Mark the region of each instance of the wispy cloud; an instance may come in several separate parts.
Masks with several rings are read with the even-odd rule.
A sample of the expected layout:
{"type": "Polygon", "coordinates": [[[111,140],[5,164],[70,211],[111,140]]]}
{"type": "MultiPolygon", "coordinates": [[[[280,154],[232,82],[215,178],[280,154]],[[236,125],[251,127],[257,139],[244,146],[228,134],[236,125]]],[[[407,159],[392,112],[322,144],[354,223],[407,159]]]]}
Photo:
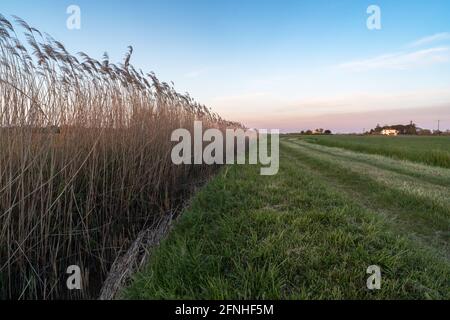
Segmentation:
{"type": "Polygon", "coordinates": [[[386,110],[398,108],[402,108],[407,109],[432,105],[450,104],[450,85],[438,88],[432,89],[421,89],[417,88],[413,90],[399,91],[391,92],[387,93],[382,90],[378,92],[355,92],[323,98],[309,99],[301,100],[296,103],[297,107],[295,110],[300,111],[304,114],[321,114],[349,112],[355,112],[367,110],[386,110]]]}
{"type": "Polygon", "coordinates": [[[214,100],[216,102],[245,102],[252,101],[258,98],[266,98],[271,95],[270,94],[269,92],[262,91],[259,91],[255,92],[248,92],[234,95],[215,97],[214,100]]]}
{"type": "Polygon", "coordinates": [[[442,32],[444,33],[439,33],[429,36],[417,40],[409,45],[411,47],[417,47],[427,45],[432,43],[439,42],[447,40],[450,40],[450,32],[442,32]]]}
{"type": "Polygon", "coordinates": [[[366,71],[383,69],[384,70],[406,70],[422,66],[426,66],[450,61],[450,50],[446,47],[434,47],[436,48],[425,49],[412,52],[404,52],[381,55],[373,58],[352,61],[340,64],[337,68],[352,71],[366,71]]]}
{"type": "Polygon", "coordinates": [[[186,78],[196,78],[205,73],[209,70],[205,68],[203,68],[201,69],[195,70],[187,73],[183,76],[186,78]]]}

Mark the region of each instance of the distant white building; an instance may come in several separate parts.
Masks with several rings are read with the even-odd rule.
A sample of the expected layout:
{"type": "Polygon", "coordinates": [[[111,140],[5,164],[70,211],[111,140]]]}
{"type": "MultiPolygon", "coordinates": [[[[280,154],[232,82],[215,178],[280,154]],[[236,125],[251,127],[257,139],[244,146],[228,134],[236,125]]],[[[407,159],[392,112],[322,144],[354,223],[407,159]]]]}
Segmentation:
{"type": "Polygon", "coordinates": [[[395,129],[383,129],[381,132],[382,135],[393,136],[397,136],[399,133],[399,131],[395,129]]]}

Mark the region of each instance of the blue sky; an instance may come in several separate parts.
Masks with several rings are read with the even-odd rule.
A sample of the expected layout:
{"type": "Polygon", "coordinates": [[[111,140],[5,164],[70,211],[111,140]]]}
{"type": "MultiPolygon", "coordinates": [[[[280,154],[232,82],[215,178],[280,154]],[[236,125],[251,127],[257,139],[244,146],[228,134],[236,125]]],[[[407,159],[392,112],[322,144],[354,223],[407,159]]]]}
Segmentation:
{"type": "Polygon", "coordinates": [[[450,0],[413,1],[391,0],[290,1],[244,0],[136,0],[132,1],[38,0],[1,0],[0,12],[6,16],[18,15],[34,26],[60,40],[73,52],[82,51],[99,58],[106,50],[114,61],[121,61],[128,45],[135,47],[133,63],[145,71],[155,71],[161,80],[174,82],[179,91],[188,92],[200,102],[207,104],[227,118],[243,122],[250,126],[291,130],[324,127],[343,132],[357,131],[382,123],[413,120],[423,127],[433,127],[437,119],[441,119],[444,126],[450,128],[450,0]],[[81,7],[81,30],[66,29],[66,8],[73,4],[81,7]],[[381,8],[381,30],[370,30],[366,27],[367,7],[374,4],[381,8]]]}

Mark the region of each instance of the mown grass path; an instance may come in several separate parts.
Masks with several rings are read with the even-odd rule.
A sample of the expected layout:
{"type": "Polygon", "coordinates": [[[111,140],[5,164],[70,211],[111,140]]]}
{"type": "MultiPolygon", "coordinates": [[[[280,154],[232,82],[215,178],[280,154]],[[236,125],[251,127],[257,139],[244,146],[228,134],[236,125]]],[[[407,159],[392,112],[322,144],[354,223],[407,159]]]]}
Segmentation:
{"type": "Polygon", "coordinates": [[[447,168],[450,168],[450,136],[418,136],[414,135],[410,136],[406,135],[392,137],[373,135],[358,136],[356,135],[324,135],[322,136],[303,136],[302,138],[314,143],[331,147],[337,147],[347,149],[354,151],[387,156],[397,159],[403,159],[424,164],[447,168]]]}
{"type": "Polygon", "coordinates": [[[432,250],[436,249],[446,257],[450,257],[450,170],[441,168],[434,168],[423,165],[389,159],[381,156],[361,154],[336,148],[332,148],[311,144],[298,140],[294,141],[290,140],[286,144],[302,158],[302,164],[307,166],[308,170],[312,170],[325,179],[336,189],[346,193],[348,197],[373,211],[382,215],[393,226],[397,226],[399,232],[422,241],[432,250]]]}
{"type": "Polygon", "coordinates": [[[260,176],[257,166],[228,166],[195,197],[190,207],[181,217],[169,237],[154,254],[148,268],[138,275],[133,283],[124,293],[124,298],[151,299],[163,298],[220,299],[323,299],[450,298],[450,264],[448,255],[449,223],[449,202],[445,195],[449,187],[449,171],[424,166],[418,170],[417,164],[406,163],[386,158],[308,144],[300,140],[282,139],[279,175],[269,177],[260,176]],[[366,287],[366,268],[374,263],[382,268],[382,288],[378,291],[369,291],[366,287]]]}

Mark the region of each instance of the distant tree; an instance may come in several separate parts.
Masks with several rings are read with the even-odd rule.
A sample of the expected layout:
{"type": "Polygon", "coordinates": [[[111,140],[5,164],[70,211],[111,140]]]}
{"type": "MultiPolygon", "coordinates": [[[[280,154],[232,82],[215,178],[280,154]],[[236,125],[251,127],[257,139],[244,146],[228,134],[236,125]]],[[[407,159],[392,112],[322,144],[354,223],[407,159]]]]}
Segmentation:
{"type": "Polygon", "coordinates": [[[314,133],[310,130],[307,130],[306,133],[306,135],[311,135],[314,133]]]}
{"type": "Polygon", "coordinates": [[[327,130],[324,131],[324,134],[329,135],[333,134],[332,133],[332,131],[327,129],[327,130]]]}
{"type": "Polygon", "coordinates": [[[411,135],[416,135],[417,133],[417,128],[416,124],[412,123],[414,122],[412,120],[408,126],[406,126],[406,134],[411,135]]]}
{"type": "Polygon", "coordinates": [[[379,133],[383,130],[383,126],[382,128],[378,123],[377,125],[374,130],[373,128],[371,131],[371,132],[373,131],[375,133],[379,133]]]}
{"type": "Polygon", "coordinates": [[[418,131],[418,134],[421,135],[432,135],[432,134],[431,130],[427,129],[422,129],[418,131]]]}

